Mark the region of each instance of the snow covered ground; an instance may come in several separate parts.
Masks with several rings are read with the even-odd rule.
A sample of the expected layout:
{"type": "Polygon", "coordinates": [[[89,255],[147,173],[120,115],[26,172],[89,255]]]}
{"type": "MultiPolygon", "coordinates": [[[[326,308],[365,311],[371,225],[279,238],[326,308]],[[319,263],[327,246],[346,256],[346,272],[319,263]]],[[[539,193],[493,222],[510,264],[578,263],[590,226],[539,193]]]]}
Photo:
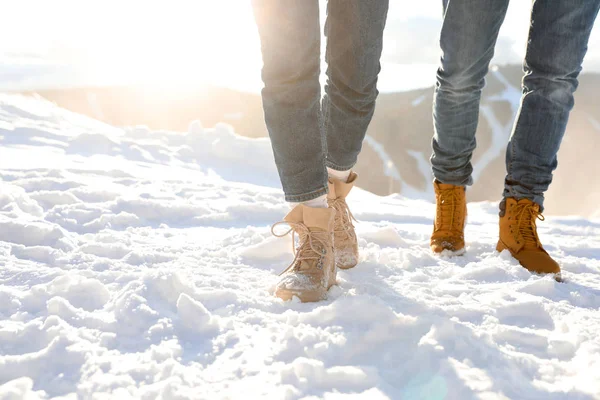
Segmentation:
{"type": "Polygon", "coordinates": [[[546,247],[562,264],[566,283],[531,275],[506,253],[496,254],[497,220],[495,203],[469,204],[468,254],[453,259],[431,256],[427,244],[434,205],[397,196],[380,197],[357,189],[348,200],[358,223],[362,261],[355,269],[341,272],[328,300],[318,304],[284,303],[270,295],[278,274],[291,260],[289,239],[272,239],[268,228],[288,211],[281,195],[268,140],[240,138],[223,124],[209,130],[194,122],[187,133],[152,132],[144,128],[120,129],[65,111],[39,99],[0,95],[0,399],[70,398],[267,399],[600,399],[600,221],[556,216],[539,225],[546,247]]]}

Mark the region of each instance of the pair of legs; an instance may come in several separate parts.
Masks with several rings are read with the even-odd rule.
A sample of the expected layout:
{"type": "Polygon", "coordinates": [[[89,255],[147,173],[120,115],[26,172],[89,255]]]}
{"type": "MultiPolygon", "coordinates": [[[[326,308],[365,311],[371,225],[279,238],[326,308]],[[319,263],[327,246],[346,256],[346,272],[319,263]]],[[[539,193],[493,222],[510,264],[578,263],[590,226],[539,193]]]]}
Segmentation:
{"type": "MultiPolygon", "coordinates": [[[[526,198],[538,204],[543,211],[544,194],[552,181],[552,174],[557,166],[557,153],[566,129],[569,114],[574,104],[573,95],[578,85],[578,78],[592,28],[600,6],[600,0],[537,0],[533,2],[528,44],[524,62],[523,94],[520,107],[508,145],[506,155],[506,175],[503,198],[526,198]]],[[[440,182],[460,186],[472,185],[472,172],[471,157],[476,145],[475,135],[478,121],[481,92],[490,61],[493,57],[495,44],[509,4],[509,0],[444,0],[444,20],[440,41],[443,54],[437,77],[434,105],[434,129],[432,165],[435,178],[440,182]]]]}
{"type": "Polygon", "coordinates": [[[265,118],[286,200],[296,204],[283,221],[294,233],[299,239],[294,259],[275,288],[275,295],[287,301],[295,295],[303,301],[317,301],[325,298],[328,290],[336,281],[337,268],[352,268],[358,261],[358,246],[350,212],[344,199],[358,177],[349,171],[356,163],[367,128],[372,118],[378,93],[376,85],[379,72],[384,30],[388,8],[388,0],[328,0],[325,30],[327,41],[325,58],[327,62],[325,96],[321,99],[320,68],[321,35],[318,0],[252,0],[261,42],[263,61],[262,77],[264,84],[262,95],[265,118]]]}
{"type": "MultiPolygon", "coordinates": [[[[506,249],[525,267],[534,272],[560,273],[559,265],[543,250],[536,231],[536,219],[542,219],[544,195],[552,180],[552,175],[557,166],[557,155],[574,101],[573,97],[592,28],[600,7],[600,0],[534,0],[532,8],[528,45],[524,62],[523,92],[520,107],[506,151],[506,172],[501,208],[499,251],[506,249]]],[[[462,249],[464,245],[463,229],[466,212],[464,188],[472,183],[471,157],[476,145],[475,135],[478,121],[481,92],[500,29],[507,11],[509,0],[444,0],[444,20],[440,41],[443,53],[438,73],[434,101],[434,130],[432,163],[438,207],[431,245],[434,251],[462,249]]]]}
{"type": "Polygon", "coordinates": [[[318,0],[252,0],[261,42],[263,65],[262,77],[264,84],[262,95],[265,118],[286,200],[290,202],[304,202],[326,194],[328,190],[328,176],[326,167],[340,171],[350,170],[355,164],[368,126],[372,118],[378,93],[376,86],[379,71],[384,29],[388,7],[388,0],[328,0],[325,33],[327,38],[326,59],[328,65],[325,95],[321,100],[320,69],[321,32],[318,0]]]}

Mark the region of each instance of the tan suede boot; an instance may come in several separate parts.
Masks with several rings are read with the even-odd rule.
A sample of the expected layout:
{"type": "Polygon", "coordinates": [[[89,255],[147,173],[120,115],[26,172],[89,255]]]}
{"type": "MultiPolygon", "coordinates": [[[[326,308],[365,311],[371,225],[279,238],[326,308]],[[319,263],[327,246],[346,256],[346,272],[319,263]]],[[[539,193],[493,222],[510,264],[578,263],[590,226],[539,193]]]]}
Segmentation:
{"type": "Polygon", "coordinates": [[[328,201],[329,207],[334,208],[336,212],[334,223],[334,243],[335,261],[338,268],[343,269],[348,269],[357,265],[359,259],[357,238],[352,220],[356,221],[349,209],[345,200],[347,195],[353,187],[358,177],[356,173],[352,172],[346,182],[335,179],[329,178],[329,186],[328,201]]]}
{"type": "Polygon", "coordinates": [[[465,248],[464,233],[464,229],[467,213],[467,208],[465,190],[465,186],[456,186],[448,184],[444,184],[434,181],[434,187],[436,198],[436,214],[434,222],[434,227],[430,242],[431,249],[435,253],[440,253],[445,250],[459,254],[463,253],[465,248]]]}
{"type": "Polygon", "coordinates": [[[557,279],[560,279],[560,268],[557,262],[553,260],[543,248],[537,233],[536,220],[545,220],[540,211],[539,205],[528,199],[522,199],[518,201],[513,198],[507,198],[504,213],[500,218],[499,224],[500,228],[499,239],[497,246],[497,251],[509,250],[512,256],[518,260],[522,266],[532,272],[540,274],[557,274],[557,279]]]}
{"type": "Polygon", "coordinates": [[[295,243],[295,235],[299,236],[298,245],[294,250],[295,258],[287,269],[281,273],[282,277],[276,287],[275,296],[287,301],[296,296],[303,302],[311,302],[323,300],[327,297],[327,291],[336,281],[336,272],[333,247],[333,227],[335,215],[335,210],[331,208],[313,208],[300,204],[290,211],[283,221],[273,225],[272,232],[275,236],[282,237],[291,232],[295,243]],[[280,224],[287,224],[291,228],[281,235],[274,232],[274,228],[280,224]]]}

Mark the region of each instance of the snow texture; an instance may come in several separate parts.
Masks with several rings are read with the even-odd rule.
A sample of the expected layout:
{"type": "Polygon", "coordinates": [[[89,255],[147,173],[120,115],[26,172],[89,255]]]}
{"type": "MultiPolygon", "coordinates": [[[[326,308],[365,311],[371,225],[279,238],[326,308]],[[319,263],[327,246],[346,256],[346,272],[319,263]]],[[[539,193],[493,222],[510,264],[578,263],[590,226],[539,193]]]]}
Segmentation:
{"type": "Polygon", "coordinates": [[[40,99],[0,95],[0,399],[76,398],[249,399],[600,399],[600,221],[558,216],[540,224],[540,234],[548,250],[563,265],[565,283],[527,273],[508,253],[496,254],[497,205],[488,203],[470,204],[466,255],[459,257],[435,257],[428,248],[434,205],[397,196],[378,197],[357,188],[347,200],[356,218],[361,256],[358,267],[338,273],[338,285],[331,289],[328,299],[319,303],[283,302],[271,295],[279,274],[292,260],[290,239],[271,238],[269,227],[288,211],[280,190],[268,140],[242,138],[223,124],[209,130],[194,122],[188,132],[153,132],[143,127],[118,129],[64,110],[40,99]]]}

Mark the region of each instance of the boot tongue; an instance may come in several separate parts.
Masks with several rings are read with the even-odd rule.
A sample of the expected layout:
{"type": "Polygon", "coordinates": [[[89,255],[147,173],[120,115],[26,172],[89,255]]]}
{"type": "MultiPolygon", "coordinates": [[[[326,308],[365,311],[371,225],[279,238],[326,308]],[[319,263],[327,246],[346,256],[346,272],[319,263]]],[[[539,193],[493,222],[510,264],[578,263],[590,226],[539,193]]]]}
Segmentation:
{"type": "Polygon", "coordinates": [[[439,190],[445,190],[454,189],[455,187],[454,185],[450,184],[436,183],[436,187],[437,186],[439,190]]]}
{"type": "Polygon", "coordinates": [[[434,181],[434,185],[438,206],[437,208],[439,213],[436,217],[435,224],[435,229],[443,231],[456,230],[460,230],[465,218],[464,212],[459,206],[464,202],[465,190],[465,186],[458,186],[450,184],[444,184],[436,180],[434,181]]]}
{"type": "Polygon", "coordinates": [[[524,212],[523,219],[520,224],[519,229],[524,240],[524,248],[538,248],[538,240],[536,235],[535,222],[540,210],[539,205],[527,199],[522,199],[517,202],[518,205],[524,205],[526,206],[531,205],[531,209],[533,212],[526,210],[524,212]]]}
{"type": "Polygon", "coordinates": [[[434,186],[436,190],[436,192],[447,190],[456,189],[461,189],[464,193],[465,187],[463,186],[458,186],[450,184],[446,184],[436,181],[434,182],[434,186]]]}
{"type": "Polygon", "coordinates": [[[528,199],[522,199],[518,201],[517,204],[520,204],[531,205],[533,209],[536,213],[539,213],[540,209],[539,205],[536,203],[528,199]]]}
{"type": "Polygon", "coordinates": [[[340,198],[346,198],[349,193],[354,186],[358,176],[355,172],[351,172],[349,177],[347,181],[345,182],[335,179],[330,179],[330,196],[327,196],[331,199],[340,198]]]}
{"type": "Polygon", "coordinates": [[[332,232],[335,214],[335,209],[331,208],[318,208],[308,207],[303,204],[299,204],[293,209],[288,214],[283,220],[290,223],[302,224],[309,229],[310,235],[315,234],[312,245],[315,247],[310,247],[310,243],[306,233],[299,232],[299,246],[297,250],[300,259],[296,266],[297,270],[308,271],[315,269],[318,265],[318,259],[320,250],[322,246],[319,239],[324,240],[328,237],[327,232],[332,232]],[[308,259],[301,259],[305,257],[311,257],[308,259]]]}
{"type": "Polygon", "coordinates": [[[334,219],[335,214],[335,210],[332,208],[315,208],[305,207],[304,212],[304,223],[311,231],[315,228],[325,231],[331,231],[334,219]]]}
{"type": "Polygon", "coordinates": [[[296,206],[284,217],[284,221],[290,223],[303,223],[304,219],[304,205],[300,204],[296,206]]]}
{"type": "Polygon", "coordinates": [[[452,185],[448,183],[444,183],[436,181],[432,183],[433,184],[437,190],[436,191],[453,189],[460,186],[458,186],[452,185]]]}
{"type": "Polygon", "coordinates": [[[453,192],[449,191],[439,192],[439,202],[440,218],[438,222],[441,229],[449,230],[453,229],[454,221],[456,210],[456,203],[453,192]]]}
{"type": "Polygon", "coordinates": [[[286,222],[295,223],[302,223],[311,230],[331,231],[335,213],[335,210],[331,208],[318,208],[308,207],[302,204],[300,204],[292,209],[284,219],[286,222]]]}

